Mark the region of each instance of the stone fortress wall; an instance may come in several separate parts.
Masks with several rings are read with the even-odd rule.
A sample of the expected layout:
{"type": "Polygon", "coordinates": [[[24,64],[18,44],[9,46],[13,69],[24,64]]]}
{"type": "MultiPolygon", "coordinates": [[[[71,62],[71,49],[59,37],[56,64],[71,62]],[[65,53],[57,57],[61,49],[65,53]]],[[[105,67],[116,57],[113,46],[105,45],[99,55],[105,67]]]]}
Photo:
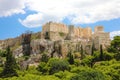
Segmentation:
{"type": "Polygon", "coordinates": [[[86,44],[89,43],[91,43],[92,45],[93,40],[96,46],[94,46],[98,49],[99,49],[99,45],[102,44],[104,48],[110,45],[110,37],[109,33],[105,32],[104,31],[104,27],[102,26],[96,26],[94,30],[94,33],[92,33],[92,29],[89,27],[84,28],[80,27],[74,27],[74,25],[72,25],[68,26],[60,23],[50,22],[46,23],[44,26],[43,24],[42,35],[44,39],[45,37],[46,32],[48,32],[50,40],[56,41],[57,40],[77,40],[81,41],[86,44]],[[58,33],[61,33],[65,35],[61,37],[62,36],[58,33]]]}
{"type": "Polygon", "coordinates": [[[56,36],[60,36],[57,34],[55,33],[60,33],[69,34],[69,36],[74,36],[74,38],[83,38],[88,39],[92,38],[92,31],[90,27],[83,28],[81,27],[75,27],[72,25],[68,26],[60,23],[51,22],[47,22],[49,23],[44,24],[42,28],[42,35],[45,35],[47,31],[48,33],[49,31],[49,34],[50,38],[54,40],[54,37],[51,36],[53,36],[55,35],[56,36]]]}
{"type": "Polygon", "coordinates": [[[95,45],[96,48],[99,49],[99,45],[102,44],[103,46],[103,48],[105,48],[109,46],[110,44],[110,33],[108,32],[104,32],[104,27],[102,26],[99,26],[95,27],[95,33],[94,31],[93,37],[95,45]]]}
{"type": "MultiPolygon", "coordinates": [[[[93,33],[91,28],[89,27],[84,28],[80,27],[74,27],[74,25],[72,25],[68,26],[60,23],[50,22],[43,25],[41,34],[41,38],[40,39],[32,40],[30,44],[31,46],[31,52],[33,55],[37,55],[37,54],[45,52],[45,53],[49,53],[48,56],[51,56],[52,53],[52,56],[57,57],[55,56],[64,58],[66,57],[68,52],[71,51],[75,52],[76,51],[80,52],[81,48],[82,45],[84,52],[84,53],[89,54],[91,54],[92,51],[91,51],[93,43],[94,43],[95,48],[98,50],[101,48],[99,48],[102,43],[104,49],[106,48],[108,48],[106,47],[110,45],[110,37],[109,33],[105,32],[104,33],[104,29],[103,26],[99,26],[95,27],[94,32],[95,33],[93,33]],[[47,34],[47,39],[46,37],[47,34]]],[[[16,56],[21,56],[22,50],[23,48],[20,47],[19,49],[15,51],[15,53],[19,50],[18,55],[16,56]]]]}

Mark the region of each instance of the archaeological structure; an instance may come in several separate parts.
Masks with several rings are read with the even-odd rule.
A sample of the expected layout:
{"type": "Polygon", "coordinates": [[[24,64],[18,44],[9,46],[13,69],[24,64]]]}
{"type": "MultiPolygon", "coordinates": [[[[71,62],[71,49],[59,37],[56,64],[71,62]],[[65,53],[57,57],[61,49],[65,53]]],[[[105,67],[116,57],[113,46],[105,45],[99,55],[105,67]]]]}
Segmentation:
{"type": "Polygon", "coordinates": [[[94,48],[97,50],[99,50],[101,44],[105,50],[110,44],[110,37],[109,32],[104,32],[104,27],[102,26],[96,26],[93,33],[92,29],[89,27],[84,28],[80,27],[77,27],[73,25],[70,25],[68,26],[64,24],[53,22],[48,22],[42,26],[42,31],[38,34],[40,34],[39,38],[35,39],[30,39],[31,34],[24,34],[20,37],[22,37],[22,45],[20,47],[13,51],[13,52],[15,55],[15,57],[19,57],[23,55],[36,55],[40,53],[46,53],[51,57],[59,57],[63,58],[66,57],[69,51],[76,52],[80,52],[81,48],[82,45],[85,54],[91,54],[91,49],[94,43],[94,48]]]}

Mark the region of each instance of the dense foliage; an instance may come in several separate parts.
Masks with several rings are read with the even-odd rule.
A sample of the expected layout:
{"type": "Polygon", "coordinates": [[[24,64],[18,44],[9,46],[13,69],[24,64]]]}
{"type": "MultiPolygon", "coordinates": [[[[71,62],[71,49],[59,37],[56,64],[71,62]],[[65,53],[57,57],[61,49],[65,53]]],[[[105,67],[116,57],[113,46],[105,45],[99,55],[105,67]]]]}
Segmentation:
{"type": "MultiPolygon", "coordinates": [[[[37,67],[33,66],[29,66],[27,70],[20,70],[15,68],[16,62],[14,57],[13,57],[9,48],[8,49],[4,51],[0,51],[0,53],[1,59],[6,57],[6,60],[5,65],[0,67],[1,77],[5,77],[4,78],[0,78],[0,80],[37,80],[120,80],[120,36],[116,36],[111,42],[111,44],[110,46],[107,50],[103,50],[102,45],[101,45],[99,50],[95,50],[94,48],[94,44],[92,45],[91,50],[92,55],[86,55],[84,49],[83,51],[83,47],[81,46],[79,51],[75,53],[71,51],[68,53],[68,57],[63,59],[59,58],[49,58],[47,55],[47,53],[42,53],[41,55],[41,59],[38,66],[37,67]]],[[[29,57],[28,59],[25,60],[29,60],[29,57]]]]}
{"type": "Polygon", "coordinates": [[[4,68],[1,74],[0,75],[2,77],[7,77],[18,76],[17,72],[15,70],[17,66],[16,63],[15,58],[13,57],[9,47],[8,47],[6,51],[7,51],[6,58],[6,60],[4,68]]]}

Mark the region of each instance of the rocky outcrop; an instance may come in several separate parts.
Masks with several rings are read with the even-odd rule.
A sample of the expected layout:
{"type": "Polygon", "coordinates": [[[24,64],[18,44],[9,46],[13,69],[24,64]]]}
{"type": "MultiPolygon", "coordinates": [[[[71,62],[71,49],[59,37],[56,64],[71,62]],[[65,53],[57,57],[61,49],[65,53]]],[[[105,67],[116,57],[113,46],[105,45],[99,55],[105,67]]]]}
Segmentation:
{"type": "Polygon", "coordinates": [[[19,47],[13,51],[13,56],[16,58],[24,56],[23,55],[23,49],[21,45],[20,47],[19,47]]]}
{"type": "Polygon", "coordinates": [[[36,54],[40,54],[44,52],[48,53],[52,53],[54,50],[54,42],[49,40],[41,39],[35,39],[37,40],[32,40],[31,42],[31,46],[32,50],[31,54],[36,55],[36,54]]]}

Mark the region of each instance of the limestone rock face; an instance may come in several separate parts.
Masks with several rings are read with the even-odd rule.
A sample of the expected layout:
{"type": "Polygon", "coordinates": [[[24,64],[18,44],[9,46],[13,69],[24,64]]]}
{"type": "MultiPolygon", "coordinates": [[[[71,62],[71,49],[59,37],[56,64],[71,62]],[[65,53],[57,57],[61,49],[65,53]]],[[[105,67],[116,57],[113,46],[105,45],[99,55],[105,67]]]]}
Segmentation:
{"type": "Polygon", "coordinates": [[[13,56],[16,58],[23,56],[23,49],[21,45],[20,47],[19,47],[13,51],[13,56]]]}
{"type": "Polygon", "coordinates": [[[0,49],[6,49],[8,45],[13,48],[14,47],[20,45],[21,41],[21,36],[18,36],[20,37],[5,39],[7,40],[0,40],[0,49]]]}
{"type": "Polygon", "coordinates": [[[43,53],[44,52],[52,53],[54,50],[54,42],[49,40],[42,39],[39,39],[31,41],[32,53],[30,54],[34,54],[34,55],[43,53]]]}

